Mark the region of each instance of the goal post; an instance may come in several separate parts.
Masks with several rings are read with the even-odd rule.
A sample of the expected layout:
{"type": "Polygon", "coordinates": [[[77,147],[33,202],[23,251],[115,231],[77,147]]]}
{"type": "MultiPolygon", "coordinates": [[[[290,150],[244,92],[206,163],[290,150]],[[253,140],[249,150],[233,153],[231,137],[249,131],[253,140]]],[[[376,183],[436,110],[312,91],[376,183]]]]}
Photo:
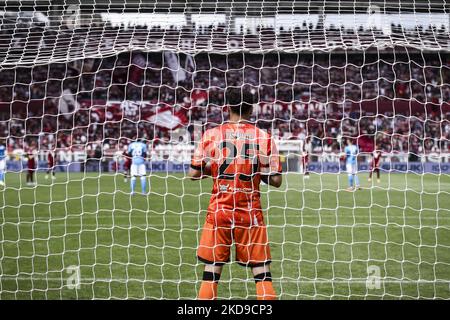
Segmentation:
{"type": "MultiPolygon", "coordinates": [[[[187,176],[193,153],[204,132],[228,120],[229,113],[224,96],[227,89],[251,87],[256,98],[251,121],[272,135],[279,152],[283,170],[283,183],[280,189],[261,185],[261,197],[272,255],[271,272],[278,299],[450,299],[450,53],[450,11],[445,1],[240,1],[90,0],[0,1],[0,219],[0,299],[196,299],[202,278],[203,264],[195,258],[212,188],[212,180],[191,181],[187,176]],[[129,145],[140,138],[146,145],[145,173],[134,179],[129,162],[129,145]],[[143,196],[140,183],[147,186],[143,196]]],[[[224,268],[218,292],[219,299],[256,299],[251,271],[234,263],[234,251],[231,263],[224,268]]]]}

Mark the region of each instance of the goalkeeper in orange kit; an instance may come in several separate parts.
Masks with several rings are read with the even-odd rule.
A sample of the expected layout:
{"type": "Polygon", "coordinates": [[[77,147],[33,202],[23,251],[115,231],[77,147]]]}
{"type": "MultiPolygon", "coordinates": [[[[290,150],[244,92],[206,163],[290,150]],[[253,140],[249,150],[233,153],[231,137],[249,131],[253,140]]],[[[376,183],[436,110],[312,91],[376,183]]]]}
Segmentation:
{"type": "Polygon", "coordinates": [[[229,261],[231,248],[234,243],[237,263],[251,268],[256,284],[257,299],[275,299],[276,295],[272,283],[272,277],[270,270],[271,254],[261,206],[259,185],[261,181],[279,188],[282,182],[280,158],[273,140],[268,133],[258,128],[249,121],[253,108],[253,95],[238,88],[227,90],[225,97],[230,113],[229,121],[205,132],[193,156],[189,176],[193,179],[201,179],[211,175],[213,179],[213,188],[206,219],[197,252],[198,259],[205,264],[203,279],[198,296],[199,299],[215,299],[223,265],[229,261]]]}

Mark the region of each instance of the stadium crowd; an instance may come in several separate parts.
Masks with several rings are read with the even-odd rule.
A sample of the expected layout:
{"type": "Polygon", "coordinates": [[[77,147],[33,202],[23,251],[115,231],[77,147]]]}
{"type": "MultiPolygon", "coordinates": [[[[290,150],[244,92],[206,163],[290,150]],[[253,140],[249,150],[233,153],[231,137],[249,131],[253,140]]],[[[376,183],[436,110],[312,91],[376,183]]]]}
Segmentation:
{"type": "Polygon", "coordinates": [[[341,136],[359,137],[358,143],[362,151],[372,152],[376,141],[381,149],[387,152],[403,152],[422,153],[450,151],[450,112],[448,103],[450,99],[450,61],[446,55],[417,53],[413,55],[373,54],[284,54],[278,53],[256,54],[198,54],[190,57],[182,54],[131,52],[101,59],[88,59],[71,62],[0,70],[0,135],[8,138],[8,147],[26,149],[34,141],[42,148],[57,148],[95,151],[99,147],[113,151],[122,149],[130,140],[140,136],[152,141],[156,145],[170,142],[170,131],[147,120],[149,114],[156,112],[156,107],[171,107],[175,112],[184,116],[183,124],[192,134],[194,122],[202,122],[205,129],[227,120],[227,110],[224,106],[224,92],[227,87],[251,85],[259,102],[254,118],[260,127],[265,128],[282,139],[301,139],[311,135],[314,152],[337,152],[341,150],[341,136]],[[428,104],[433,108],[414,108],[373,111],[360,107],[363,102],[376,104],[382,101],[413,101],[419,105],[428,104]],[[119,105],[123,101],[147,102],[146,106],[141,105],[133,114],[121,107],[111,106],[112,101],[119,105]],[[71,96],[66,110],[61,109],[61,95],[71,96]]]}
{"type": "Polygon", "coordinates": [[[98,50],[99,42],[102,47],[111,45],[128,48],[135,43],[147,44],[163,39],[165,43],[171,46],[178,46],[181,39],[195,39],[196,47],[202,50],[212,43],[215,48],[226,48],[229,41],[233,40],[248,48],[272,48],[293,47],[304,44],[308,47],[322,47],[329,41],[345,46],[354,43],[369,45],[379,40],[393,42],[397,41],[422,45],[426,42],[430,45],[448,47],[448,22],[445,17],[445,12],[435,19],[425,18],[408,13],[398,16],[398,12],[391,12],[385,17],[387,25],[367,24],[366,21],[374,18],[364,14],[347,14],[349,20],[359,19],[359,23],[351,26],[342,22],[348,18],[343,16],[335,17],[331,15],[289,15],[283,20],[281,16],[277,16],[277,24],[273,16],[246,16],[244,12],[235,11],[236,19],[232,22],[227,20],[224,14],[214,15],[208,19],[193,20],[186,17],[161,15],[152,15],[151,18],[136,20],[136,16],[132,16],[127,19],[122,12],[118,22],[104,10],[100,9],[92,12],[86,12],[84,18],[79,21],[80,25],[74,27],[75,21],[69,18],[50,22],[46,12],[32,11],[19,12],[6,10],[0,17],[0,50],[0,62],[4,59],[16,59],[10,53],[17,53],[21,61],[25,58],[35,58],[36,52],[50,54],[57,52],[68,54],[66,49],[78,51],[75,44],[79,44],[85,51],[98,50]],[[417,22],[416,26],[406,23],[412,20],[417,22]],[[266,22],[264,18],[269,18],[266,22]]]}

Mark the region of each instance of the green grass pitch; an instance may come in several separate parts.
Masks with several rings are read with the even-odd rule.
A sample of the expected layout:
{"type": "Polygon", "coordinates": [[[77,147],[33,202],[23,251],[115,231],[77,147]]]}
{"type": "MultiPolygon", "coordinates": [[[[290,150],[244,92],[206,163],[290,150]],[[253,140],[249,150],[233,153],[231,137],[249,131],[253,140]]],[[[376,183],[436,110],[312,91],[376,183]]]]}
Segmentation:
{"type": "MultiPolygon", "coordinates": [[[[45,180],[43,174],[38,174],[36,187],[26,186],[24,176],[8,172],[6,189],[0,189],[0,299],[124,299],[162,299],[195,298],[202,274],[202,266],[196,259],[196,246],[205,217],[211,186],[211,180],[191,181],[178,174],[151,174],[151,195],[130,197],[129,190],[121,175],[103,174],[58,173],[56,181],[45,180]],[[68,288],[68,266],[79,266],[81,281],[78,289],[68,288]]],[[[268,225],[273,259],[272,268],[275,288],[281,299],[441,298],[450,299],[450,175],[383,174],[381,182],[368,189],[367,174],[359,174],[365,189],[355,192],[346,192],[346,174],[312,174],[311,179],[303,181],[302,175],[291,173],[286,175],[281,189],[262,187],[266,221],[268,225]],[[382,279],[379,290],[366,287],[369,266],[379,266],[382,279]]],[[[255,299],[255,287],[250,270],[233,263],[225,267],[219,287],[219,298],[255,299]]]]}

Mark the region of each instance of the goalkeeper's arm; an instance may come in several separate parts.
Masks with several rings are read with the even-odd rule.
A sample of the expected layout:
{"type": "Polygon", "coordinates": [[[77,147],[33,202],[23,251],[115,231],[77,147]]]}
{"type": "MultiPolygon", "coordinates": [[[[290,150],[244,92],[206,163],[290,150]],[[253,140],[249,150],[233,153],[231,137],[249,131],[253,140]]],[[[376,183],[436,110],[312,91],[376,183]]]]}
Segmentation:
{"type": "Polygon", "coordinates": [[[277,173],[269,175],[261,174],[261,180],[265,183],[267,184],[275,187],[278,188],[281,186],[282,182],[282,177],[281,173],[277,173]]]}
{"type": "Polygon", "coordinates": [[[193,180],[198,180],[206,178],[209,176],[211,176],[211,166],[209,165],[201,166],[199,167],[191,165],[191,167],[188,173],[188,176],[193,180]]]}

